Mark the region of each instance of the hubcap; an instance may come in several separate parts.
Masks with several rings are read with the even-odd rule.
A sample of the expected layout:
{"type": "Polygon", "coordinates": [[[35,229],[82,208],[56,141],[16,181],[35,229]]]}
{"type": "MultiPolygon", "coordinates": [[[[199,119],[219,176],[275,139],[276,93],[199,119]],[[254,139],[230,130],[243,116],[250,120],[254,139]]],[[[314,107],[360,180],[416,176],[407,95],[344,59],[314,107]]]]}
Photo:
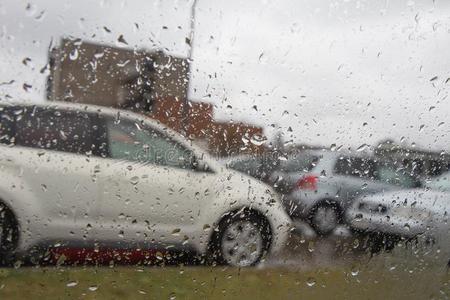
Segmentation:
{"type": "Polygon", "coordinates": [[[318,229],[322,232],[326,233],[330,232],[337,227],[338,219],[337,214],[334,208],[330,207],[318,207],[315,214],[313,219],[314,223],[318,229]]]}
{"type": "Polygon", "coordinates": [[[263,250],[263,238],[260,230],[256,225],[249,221],[237,221],[227,227],[222,237],[221,248],[223,257],[228,264],[242,267],[249,266],[257,262],[261,257],[263,250]]]}

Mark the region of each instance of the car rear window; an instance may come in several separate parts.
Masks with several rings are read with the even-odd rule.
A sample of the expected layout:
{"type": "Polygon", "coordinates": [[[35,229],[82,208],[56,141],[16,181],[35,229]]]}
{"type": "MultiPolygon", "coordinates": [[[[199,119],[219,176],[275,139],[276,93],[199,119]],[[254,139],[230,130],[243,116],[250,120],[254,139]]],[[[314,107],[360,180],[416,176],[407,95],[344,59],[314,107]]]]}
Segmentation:
{"type": "Polygon", "coordinates": [[[402,168],[398,168],[392,164],[378,163],[375,174],[375,179],[381,182],[397,186],[404,188],[411,188],[418,187],[421,183],[411,175],[406,169],[402,168]]]}
{"type": "Polygon", "coordinates": [[[280,162],[279,169],[280,171],[285,172],[291,173],[294,172],[308,172],[312,170],[319,160],[319,156],[304,154],[299,153],[291,156],[288,156],[288,159],[280,162]]]}
{"type": "Polygon", "coordinates": [[[375,172],[375,163],[372,159],[368,158],[354,157],[339,157],[336,162],[334,172],[336,174],[364,178],[374,178],[375,172]]]}

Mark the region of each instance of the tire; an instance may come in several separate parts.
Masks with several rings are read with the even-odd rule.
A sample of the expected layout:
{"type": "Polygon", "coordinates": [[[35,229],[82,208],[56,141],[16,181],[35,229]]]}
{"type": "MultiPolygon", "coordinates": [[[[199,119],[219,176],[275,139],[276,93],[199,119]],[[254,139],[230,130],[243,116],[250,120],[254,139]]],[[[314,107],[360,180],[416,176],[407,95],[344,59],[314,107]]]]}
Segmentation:
{"type": "Polygon", "coordinates": [[[11,265],[14,259],[15,250],[17,246],[18,238],[18,227],[17,222],[14,215],[10,209],[4,204],[0,203],[0,265],[11,265]]]}
{"type": "Polygon", "coordinates": [[[223,219],[217,227],[217,229],[211,239],[208,255],[208,261],[213,264],[228,265],[236,267],[245,267],[254,266],[261,262],[269,250],[272,238],[272,234],[267,219],[251,211],[244,211],[229,216],[223,219]]]}
{"type": "Polygon", "coordinates": [[[309,216],[309,222],[311,226],[315,231],[319,235],[323,237],[330,235],[341,222],[342,217],[341,210],[337,204],[329,203],[324,202],[318,205],[312,210],[309,216]]]}

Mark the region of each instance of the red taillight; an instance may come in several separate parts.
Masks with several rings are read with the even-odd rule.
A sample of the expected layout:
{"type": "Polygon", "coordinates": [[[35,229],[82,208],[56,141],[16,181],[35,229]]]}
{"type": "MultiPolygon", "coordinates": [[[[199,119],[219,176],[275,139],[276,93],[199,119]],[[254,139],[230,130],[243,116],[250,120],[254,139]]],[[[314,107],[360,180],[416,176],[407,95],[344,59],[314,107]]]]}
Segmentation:
{"type": "Polygon", "coordinates": [[[297,187],[298,189],[309,190],[317,190],[318,177],[314,175],[304,175],[297,183],[297,187]]]}

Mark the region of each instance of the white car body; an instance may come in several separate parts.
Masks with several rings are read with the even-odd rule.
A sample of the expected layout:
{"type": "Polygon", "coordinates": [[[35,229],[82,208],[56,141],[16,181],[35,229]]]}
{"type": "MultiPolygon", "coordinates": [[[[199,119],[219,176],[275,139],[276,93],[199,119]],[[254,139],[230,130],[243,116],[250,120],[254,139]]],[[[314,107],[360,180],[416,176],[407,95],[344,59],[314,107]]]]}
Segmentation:
{"type": "Polygon", "coordinates": [[[367,195],[356,200],[351,208],[347,211],[346,218],[349,225],[353,228],[365,231],[380,232],[408,237],[412,237],[426,233],[431,234],[438,226],[444,226],[445,213],[450,212],[450,194],[438,191],[413,189],[415,190],[406,190],[367,195]]]}
{"type": "Polygon", "coordinates": [[[272,235],[271,251],[276,252],[284,246],[291,226],[291,220],[283,209],[277,196],[268,186],[240,173],[229,170],[212,159],[189,141],[153,120],[141,115],[109,108],[61,103],[38,105],[38,107],[97,114],[106,117],[132,121],[159,131],[195,154],[200,164],[209,168],[207,172],[168,167],[96,156],[17,146],[0,145],[0,198],[14,213],[19,224],[20,233],[16,252],[25,254],[33,247],[41,245],[49,246],[70,245],[86,247],[98,246],[151,248],[155,247],[189,249],[205,254],[214,228],[225,214],[247,208],[260,212],[270,223],[272,235]]]}
{"type": "Polygon", "coordinates": [[[356,200],[351,208],[347,210],[346,216],[347,222],[353,229],[369,233],[378,233],[396,236],[408,239],[415,238],[419,238],[427,244],[435,247],[435,255],[430,257],[438,258],[441,257],[446,264],[450,257],[450,226],[449,222],[450,206],[450,193],[435,190],[425,189],[415,189],[413,190],[407,190],[382,193],[364,196],[356,200]]]}
{"type": "Polygon", "coordinates": [[[417,189],[389,192],[363,196],[355,201],[352,207],[347,210],[346,217],[347,224],[353,229],[370,234],[373,233],[409,239],[415,239],[419,244],[423,254],[441,265],[446,265],[450,263],[450,225],[449,221],[450,207],[450,193],[434,190],[426,189],[417,189]]]}

